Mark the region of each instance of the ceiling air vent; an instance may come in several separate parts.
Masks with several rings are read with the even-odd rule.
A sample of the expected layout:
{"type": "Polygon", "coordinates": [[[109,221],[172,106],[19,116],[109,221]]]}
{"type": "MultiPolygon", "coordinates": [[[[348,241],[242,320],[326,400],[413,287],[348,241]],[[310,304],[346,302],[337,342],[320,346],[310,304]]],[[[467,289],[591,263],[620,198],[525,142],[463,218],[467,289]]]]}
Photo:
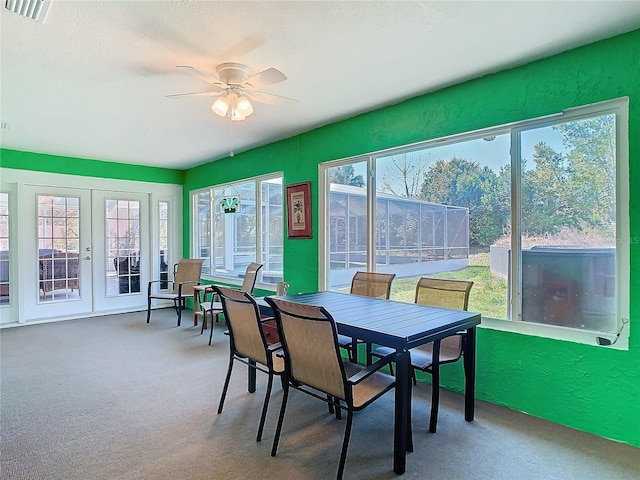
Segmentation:
{"type": "Polygon", "coordinates": [[[43,24],[47,12],[51,2],[51,0],[4,0],[4,4],[6,9],[21,16],[29,18],[43,24]]]}

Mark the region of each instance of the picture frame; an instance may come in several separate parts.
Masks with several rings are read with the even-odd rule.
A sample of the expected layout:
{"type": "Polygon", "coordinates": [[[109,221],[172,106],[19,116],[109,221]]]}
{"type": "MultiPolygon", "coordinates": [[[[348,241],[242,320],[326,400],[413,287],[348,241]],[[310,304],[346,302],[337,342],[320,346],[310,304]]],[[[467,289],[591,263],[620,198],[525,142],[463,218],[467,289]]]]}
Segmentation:
{"type": "Polygon", "coordinates": [[[304,238],[308,239],[312,238],[311,196],[311,183],[309,181],[286,185],[287,213],[287,230],[288,238],[304,238]]]}

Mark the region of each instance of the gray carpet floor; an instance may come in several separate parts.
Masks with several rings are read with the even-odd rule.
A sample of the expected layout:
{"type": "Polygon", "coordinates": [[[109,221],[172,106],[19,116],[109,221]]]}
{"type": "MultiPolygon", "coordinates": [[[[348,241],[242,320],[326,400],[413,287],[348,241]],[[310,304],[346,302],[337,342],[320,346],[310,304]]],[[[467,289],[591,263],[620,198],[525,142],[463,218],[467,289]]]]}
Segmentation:
{"type": "MultiPolygon", "coordinates": [[[[319,401],[293,390],[277,457],[269,457],[282,390],[276,383],[262,443],[254,442],[266,378],[259,374],[256,395],[246,392],[246,367],[237,364],[222,415],[215,413],[228,360],[228,341],[222,325],[217,325],[212,346],[207,345],[208,335],[200,335],[200,328],[190,326],[190,315],[185,315],[183,327],[175,327],[175,311],[155,310],[148,325],[143,312],[83,319],[0,330],[0,441],[0,476],[4,479],[172,479],[335,479],[345,421],[336,420],[319,401]]],[[[467,424],[463,417],[463,397],[443,390],[437,434],[427,432],[430,386],[421,384],[414,390],[413,414],[415,451],[408,455],[405,479],[563,479],[640,479],[640,450],[480,401],[476,403],[476,421],[467,424]]],[[[399,479],[392,471],[393,431],[393,396],[391,392],[362,412],[356,413],[344,479],[399,479]]]]}

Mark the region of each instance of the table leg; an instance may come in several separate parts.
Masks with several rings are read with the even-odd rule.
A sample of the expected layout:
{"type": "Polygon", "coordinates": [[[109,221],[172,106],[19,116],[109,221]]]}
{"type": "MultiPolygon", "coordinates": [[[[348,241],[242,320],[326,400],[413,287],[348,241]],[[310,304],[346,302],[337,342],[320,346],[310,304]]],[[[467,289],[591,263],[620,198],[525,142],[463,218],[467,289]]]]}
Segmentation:
{"type": "MultiPolygon", "coordinates": [[[[255,365],[256,365],[255,361],[251,360],[249,360],[248,373],[248,392],[253,394],[256,390],[256,370],[255,365]]],[[[213,328],[213,324],[212,323],[211,328],[213,328]]]]}
{"type": "Polygon", "coordinates": [[[439,361],[441,340],[437,340],[433,342],[432,353],[432,365],[431,369],[432,379],[432,393],[431,410],[429,426],[429,431],[432,433],[436,433],[439,402],[439,391],[440,379],[439,381],[440,367],[439,361]]]}
{"type": "Polygon", "coordinates": [[[406,469],[406,455],[407,451],[412,451],[411,430],[410,424],[411,420],[411,390],[410,367],[410,355],[408,351],[397,352],[396,361],[395,413],[394,424],[394,465],[393,469],[396,474],[403,474],[406,469]]]}
{"type": "Polygon", "coordinates": [[[464,340],[464,356],[463,358],[465,374],[465,421],[473,421],[474,417],[475,391],[476,350],[476,327],[468,328],[464,340]]]}
{"type": "Polygon", "coordinates": [[[193,314],[194,326],[197,326],[198,324],[197,312],[200,310],[200,294],[199,290],[194,289],[193,294],[193,300],[194,304],[193,309],[193,314]]]}

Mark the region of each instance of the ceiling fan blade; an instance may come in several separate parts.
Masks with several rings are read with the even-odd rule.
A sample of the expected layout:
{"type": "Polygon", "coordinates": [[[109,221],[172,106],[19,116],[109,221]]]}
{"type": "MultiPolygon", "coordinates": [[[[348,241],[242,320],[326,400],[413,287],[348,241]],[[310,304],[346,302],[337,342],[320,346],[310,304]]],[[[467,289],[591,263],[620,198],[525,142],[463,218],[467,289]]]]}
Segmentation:
{"type": "Polygon", "coordinates": [[[187,72],[188,72],[197,76],[211,84],[220,88],[226,88],[226,85],[213,75],[203,72],[191,66],[181,65],[175,67],[187,72]]]}
{"type": "Polygon", "coordinates": [[[247,86],[251,88],[262,88],[266,86],[281,82],[287,79],[287,78],[283,73],[273,67],[268,69],[254,75],[250,77],[242,83],[243,86],[247,86]]]}
{"type": "Polygon", "coordinates": [[[164,97],[170,98],[196,96],[206,96],[210,97],[214,96],[218,96],[224,93],[224,90],[223,90],[219,92],[210,91],[185,93],[164,95],[166,96],[164,97]]]}
{"type": "Polygon", "coordinates": [[[264,103],[278,105],[286,105],[298,102],[298,100],[291,98],[272,94],[263,92],[254,91],[244,92],[254,101],[264,103]]]}

